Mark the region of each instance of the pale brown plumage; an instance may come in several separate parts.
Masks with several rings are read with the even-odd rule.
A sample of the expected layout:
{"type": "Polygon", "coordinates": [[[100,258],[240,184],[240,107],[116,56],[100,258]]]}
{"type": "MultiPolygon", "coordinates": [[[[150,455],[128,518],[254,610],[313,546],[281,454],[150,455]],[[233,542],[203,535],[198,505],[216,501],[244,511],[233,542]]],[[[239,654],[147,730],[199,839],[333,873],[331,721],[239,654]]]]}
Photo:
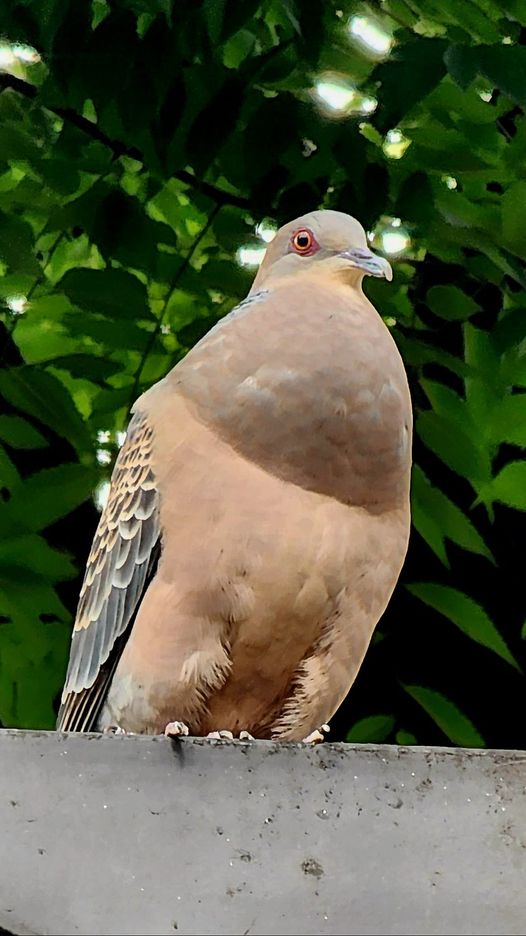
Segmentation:
{"type": "Polygon", "coordinates": [[[284,226],[271,244],[247,300],[222,321],[160,382],[138,399],[90,555],[79,604],[58,727],[67,731],[116,726],[128,731],[161,733],[169,721],[182,720],[196,736],[218,729],[286,740],[302,739],[330,718],[351,687],[373,632],[395,586],[407,548],[412,427],[410,398],[404,368],[390,333],[360,288],[364,272],[391,277],[388,263],[368,252],[364,231],[355,220],[338,212],[318,211],[284,226]],[[315,253],[299,256],[293,238],[299,229],[312,235],[315,253]]]}

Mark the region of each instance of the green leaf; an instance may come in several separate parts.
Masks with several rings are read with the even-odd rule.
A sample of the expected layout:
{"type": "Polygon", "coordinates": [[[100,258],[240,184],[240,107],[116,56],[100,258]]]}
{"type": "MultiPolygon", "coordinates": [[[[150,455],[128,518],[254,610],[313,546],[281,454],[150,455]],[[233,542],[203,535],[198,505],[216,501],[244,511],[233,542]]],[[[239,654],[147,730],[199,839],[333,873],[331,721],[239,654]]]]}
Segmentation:
{"type": "Polygon", "coordinates": [[[206,265],[204,269],[209,285],[215,289],[237,299],[244,297],[250,288],[251,282],[245,271],[241,269],[230,261],[220,260],[211,260],[206,265]]]}
{"type": "Polygon", "coordinates": [[[451,621],[464,633],[473,640],[491,650],[521,672],[520,666],[515,660],[497,629],[483,608],[472,599],[460,591],[449,586],[430,583],[419,583],[406,586],[408,590],[426,604],[445,616],[451,621]]]}
{"type": "Polygon", "coordinates": [[[471,369],[460,356],[445,351],[441,348],[413,337],[409,339],[398,333],[396,339],[404,360],[408,364],[419,367],[425,364],[435,364],[440,365],[464,378],[470,373],[471,369]]]}
{"type": "Polygon", "coordinates": [[[30,290],[34,282],[34,277],[23,273],[13,273],[0,276],[0,297],[3,299],[14,295],[26,296],[28,291],[30,290]]]}
{"type": "MultiPolygon", "coordinates": [[[[223,19],[220,36],[223,43],[227,40],[245,25],[255,31],[253,18],[260,10],[260,0],[244,0],[242,4],[227,2],[224,4],[223,19]]],[[[208,8],[210,10],[216,6],[215,0],[207,0],[208,8]]]]}
{"type": "Polygon", "coordinates": [[[413,484],[411,517],[413,526],[430,548],[442,562],[445,567],[449,568],[450,566],[445,546],[444,533],[441,529],[439,523],[430,510],[425,505],[427,491],[422,492],[423,496],[419,497],[419,493],[415,489],[413,484]]]}
{"type": "Polygon", "coordinates": [[[28,449],[43,448],[49,444],[44,437],[26,420],[18,416],[8,416],[0,415],[0,438],[13,448],[20,449],[28,449]]]}
{"type": "Polygon", "coordinates": [[[479,54],[479,71],[485,77],[496,87],[522,107],[526,107],[526,48],[521,45],[490,45],[482,46],[477,50],[479,54]]]}
{"type": "Polygon", "coordinates": [[[427,293],[427,302],[432,311],[437,315],[449,321],[465,320],[479,310],[477,303],[456,286],[433,286],[427,293]]]}
{"type": "Polygon", "coordinates": [[[62,294],[44,294],[31,299],[31,304],[30,309],[35,321],[37,320],[49,319],[53,321],[57,321],[61,320],[66,312],[71,311],[73,307],[67,297],[62,294]]]}
{"type": "Polygon", "coordinates": [[[146,288],[135,276],[121,269],[91,270],[76,269],[67,272],[58,285],[73,303],[86,312],[93,314],[101,314],[113,319],[136,320],[152,318],[148,305],[146,288]]]}
{"type": "Polygon", "coordinates": [[[505,310],[493,327],[490,338],[493,347],[496,354],[501,355],[512,350],[519,350],[525,336],[526,308],[518,308],[505,310]]]}
{"type": "Polygon", "coordinates": [[[16,486],[20,479],[17,469],[5,451],[4,447],[0,445],[0,493],[2,493],[2,489],[12,490],[12,488],[16,486]]]}
{"type": "Polygon", "coordinates": [[[66,355],[47,360],[45,364],[50,367],[66,370],[75,377],[88,379],[95,382],[102,381],[106,381],[108,377],[112,376],[120,371],[123,367],[120,363],[92,354],[86,354],[78,353],[76,354],[66,355]]]}
{"type": "Polygon", "coordinates": [[[526,203],[526,181],[517,181],[506,190],[501,199],[502,221],[503,238],[506,246],[518,256],[524,259],[526,258],[526,232],[524,222],[524,213],[520,210],[526,203]]]}
{"type": "Polygon", "coordinates": [[[508,506],[522,511],[526,511],[526,462],[514,461],[504,467],[488,486],[481,492],[481,500],[489,496],[492,500],[500,501],[508,506]]]}
{"type": "Polygon", "coordinates": [[[68,613],[58,598],[54,589],[47,584],[32,583],[30,588],[24,583],[9,582],[0,592],[0,613],[7,615],[12,621],[0,626],[0,656],[2,671],[0,682],[0,719],[3,724],[16,727],[53,728],[55,717],[52,703],[60,690],[65,670],[69,640],[68,613]],[[44,615],[52,616],[55,620],[43,623],[44,615]]]}
{"type": "Polygon", "coordinates": [[[491,436],[495,443],[504,442],[526,447],[526,393],[519,393],[505,397],[499,404],[492,415],[490,425],[491,436]]]}
{"type": "Polygon", "coordinates": [[[40,267],[33,254],[34,242],[32,229],[28,223],[15,215],[8,215],[0,210],[0,259],[4,260],[8,267],[19,272],[36,274],[40,273],[40,267]]]}
{"type": "Polygon", "coordinates": [[[9,403],[53,429],[54,432],[70,441],[79,452],[92,451],[92,442],[81,417],[64,387],[58,379],[36,366],[26,366],[0,372],[0,393],[9,403]]]}
{"type": "Polygon", "coordinates": [[[68,330],[72,335],[88,337],[102,345],[106,353],[110,353],[118,349],[129,351],[143,351],[150,338],[151,332],[129,321],[124,329],[121,322],[104,319],[94,316],[88,317],[84,315],[68,313],[65,323],[68,330]]]}
{"type": "Polygon", "coordinates": [[[484,747],[485,743],[481,735],[470,720],[462,713],[458,707],[441,693],[421,686],[410,685],[403,685],[404,689],[427,713],[444,733],[450,741],[459,746],[476,748],[484,747]]]}
{"type": "Polygon", "coordinates": [[[462,88],[467,88],[478,73],[488,79],[492,87],[497,87],[521,106],[526,106],[526,48],[518,45],[500,45],[461,46],[450,46],[444,56],[449,72],[462,88]]]}
{"type": "MultiPolygon", "coordinates": [[[[438,381],[421,379],[420,383],[426,394],[436,414],[440,417],[450,422],[455,423],[457,427],[473,438],[473,428],[470,410],[465,401],[455,391],[438,381]]],[[[474,442],[477,442],[480,436],[480,430],[477,428],[474,442]]]]}
{"type": "Polygon", "coordinates": [[[414,526],[445,565],[449,566],[443,540],[447,539],[465,549],[494,561],[492,554],[473,524],[458,506],[451,501],[440,489],[432,484],[419,466],[415,465],[413,469],[412,486],[412,517],[414,526]]]}
{"type": "Polygon", "coordinates": [[[8,162],[12,160],[25,160],[34,161],[39,159],[41,152],[34,140],[30,138],[29,134],[19,127],[3,125],[0,137],[0,162],[8,162]]]}
{"type": "Polygon", "coordinates": [[[487,453],[483,452],[461,428],[444,417],[430,411],[426,411],[418,415],[415,426],[420,437],[427,447],[450,468],[458,474],[470,481],[475,489],[487,483],[490,476],[490,462],[487,453]]]}
{"type": "Polygon", "coordinates": [[[486,425],[494,410],[499,407],[502,397],[502,389],[499,383],[499,375],[501,362],[490,339],[489,333],[466,322],[463,327],[464,341],[464,355],[466,360],[473,368],[472,374],[465,380],[465,390],[467,403],[472,416],[472,421],[479,427],[482,437],[487,435],[486,425]]]}
{"type": "Polygon", "coordinates": [[[32,475],[13,488],[10,501],[0,506],[0,515],[11,529],[16,529],[16,524],[20,523],[23,530],[36,532],[45,528],[64,516],[90,498],[97,482],[97,474],[95,470],[78,464],[65,464],[58,467],[44,470],[32,475]]]}
{"type": "MultiPolygon", "coordinates": [[[[229,77],[223,82],[223,86],[212,96],[198,114],[189,131],[187,139],[188,152],[197,171],[202,172],[208,167],[224,144],[230,133],[234,132],[246,89],[237,73],[233,76],[228,72],[229,77]]],[[[214,77],[211,72],[210,79],[214,77]]]]}
{"type": "Polygon", "coordinates": [[[395,738],[396,744],[404,746],[410,746],[415,745],[418,743],[416,738],[411,732],[401,729],[396,733],[395,738]]]}
{"type": "Polygon", "coordinates": [[[44,538],[35,534],[27,534],[5,539],[0,543],[0,580],[4,587],[9,587],[16,582],[22,585],[28,585],[29,581],[36,581],[40,579],[53,583],[76,577],[77,571],[69,557],[49,545],[44,538]]]}
{"type": "Polygon", "coordinates": [[[392,715],[374,715],[358,720],[347,733],[346,741],[352,743],[380,743],[385,741],[391,733],[394,727],[395,719],[392,715]]]}
{"type": "Polygon", "coordinates": [[[452,77],[462,89],[466,90],[474,80],[477,74],[478,68],[478,63],[476,50],[470,47],[458,45],[451,45],[446,51],[444,55],[444,60],[448,69],[449,73],[452,77]]]}
{"type": "Polygon", "coordinates": [[[444,55],[447,45],[442,39],[428,39],[424,42],[418,39],[411,39],[402,45],[393,56],[392,60],[378,66],[371,76],[373,81],[380,81],[381,85],[378,96],[380,104],[379,111],[383,123],[386,128],[396,127],[400,119],[438,83],[445,73],[444,55]]]}
{"type": "Polygon", "coordinates": [[[92,240],[96,243],[104,257],[115,259],[125,265],[133,268],[150,270],[154,268],[158,245],[163,244],[175,247],[177,238],[169,224],[153,220],[146,214],[145,209],[138,199],[130,196],[119,190],[110,189],[98,207],[93,225],[89,232],[92,240]]]}
{"type": "Polygon", "coordinates": [[[38,166],[44,183],[59,193],[68,196],[73,194],[78,190],[80,179],[79,174],[69,160],[54,157],[40,160],[38,166]]]}
{"type": "Polygon", "coordinates": [[[247,29],[244,29],[239,31],[226,42],[223,47],[223,62],[228,69],[237,69],[248,56],[253,51],[256,39],[255,34],[247,29]]]}
{"type": "Polygon", "coordinates": [[[203,6],[204,20],[206,28],[214,46],[218,44],[220,40],[223,26],[223,22],[225,11],[226,0],[203,0],[203,6]]]}
{"type": "Polygon", "coordinates": [[[205,317],[197,317],[190,323],[177,331],[177,337],[179,342],[183,347],[190,348],[194,346],[218,321],[217,316],[207,316],[205,317]]]}

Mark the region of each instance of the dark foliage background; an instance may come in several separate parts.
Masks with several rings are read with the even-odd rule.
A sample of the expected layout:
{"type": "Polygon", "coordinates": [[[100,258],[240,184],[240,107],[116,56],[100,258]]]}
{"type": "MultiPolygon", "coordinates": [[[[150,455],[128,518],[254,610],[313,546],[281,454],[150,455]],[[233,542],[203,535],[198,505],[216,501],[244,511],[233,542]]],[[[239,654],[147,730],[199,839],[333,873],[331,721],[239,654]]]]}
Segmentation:
{"type": "Polygon", "coordinates": [[[525,747],[525,632],[526,386],[526,6],[522,0],[391,0],[367,4],[338,0],[5,0],[0,5],[0,563],[0,721],[6,726],[51,727],[65,669],[71,623],[85,560],[97,520],[94,492],[99,501],[133,400],[172,366],[248,289],[253,272],[235,261],[239,247],[263,245],[255,225],[280,223],[320,205],[351,212],[374,234],[374,247],[399,250],[393,284],[368,283],[367,291],[394,331],[409,372],[415,408],[414,529],[405,571],[353,690],[333,723],[333,736],[361,740],[525,747]],[[394,43],[380,55],[359,39],[359,16],[389,35],[394,43]]]}

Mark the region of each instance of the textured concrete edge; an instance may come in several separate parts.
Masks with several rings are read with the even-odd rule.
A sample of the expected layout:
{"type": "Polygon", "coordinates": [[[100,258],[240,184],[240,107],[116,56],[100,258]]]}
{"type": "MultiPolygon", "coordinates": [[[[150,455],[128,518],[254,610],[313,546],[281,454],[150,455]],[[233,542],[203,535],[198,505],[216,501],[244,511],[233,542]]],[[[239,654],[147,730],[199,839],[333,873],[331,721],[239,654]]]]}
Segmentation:
{"type": "Polygon", "coordinates": [[[48,936],[43,931],[37,934],[35,931],[30,929],[15,919],[12,918],[12,915],[4,912],[0,912],[0,936],[48,936]]]}
{"type": "Polygon", "coordinates": [[[166,932],[175,912],[181,933],[244,933],[257,922],[255,932],[358,933],[400,932],[521,934],[525,911],[523,879],[526,751],[335,743],[313,744],[262,742],[71,733],[0,728],[0,786],[6,790],[0,809],[14,857],[19,856],[1,875],[6,901],[0,903],[0,936],[49,936],[54,933],[166,932]],[[54,893],[64,855],[75,856],[86,828],[85,881],[99,864],[98,838],[89,831],[98,826],[109,835],[108,868],[99,870],[92,885],[99,896],[96,911],[75,890],[76,872],[66,877],[70,903],[47,905],[49,893],[54,893]],[[161,855],[156,873],[145,879],[141,854],[121,860],[119,842],[136,842],[123,825],[133,815],[146,849],[156,847],[161,855]],[[177,866],[188,907],[172,906],[176,896],[170,869],[175,831],[181,830],[206,848],[187,847],[177,866]],[[56,806],[66,803],[66,812],[87,801],[94,827],[83,824],[81,811],[71,834],[66,834],[56,858],[56,806]],[[219,801],[226,808],[225,829],[217,830],[214,811],[191,812],[195,794],[208,801],[217,767],[219,801]],[[201,872],[215,898],[213,919],[201,908],[201,872]],[[381,866],[385,874],[383,901],[371,884],[368,868],[381,866]],[[350,878],[355,884],[352,924],[345,889],[350,878]],[[341,880],[331,857],[333,850],[346,858],[341,880]],[[44,807],[35,820],[32,810],[35,791],[40,791],[44,807]],[[121,896],[121,867],[126,866],[131,889],[121,896]],[[494,907],[483,903],[495,884],[498,895],[494,907]],[[27,812],[13,810],[18,790],[27,812]],[[435,874],[441,874],[442,904],[435,887],[435,874]],[[137,770],[136,790],[129,786],[129,771],[137,770]],[[255,864],[237,864],[242,850],[255,864]],[[186,769],[186,781],[178,789],[179,768],[186,769]],[[283,879],[288,882],[286,907],[283,902],[283,879]],[[27,894],[20,881],[35,882],[27,894]],[[431,923],[438,912],[443,931],[431,923]],[[400,873],[410,885],[400,889],[400,873]],[[304,839],[307,827],[316,837],[304,839]],[[293,930],[297,916],[303,929],[293,930]]]}
{"type": "Polygon", "coordinates": [[[37,933],[36,931],[28,928],[25,924],[14,918],[12,913],[6,913],[5,910],[0,910],[0,936],[48,936],[47,932],[43,930],[37,933]]]}
{"type": "Polygon", "coordinates": [[[457,759],[487,758],[498,763],[526,761],[526,750],[510,749],[469,748],[442,746],[407,746],[386,744],[334,742],[325,742],[316,745],[296,742],[221,740],[198,737],[185,737],[178,739],[169,739],[161,735],[111,735],[95,732],[85,733],[32,729],[0,728],[0,744],[7,739],[46,739],[53,743],[60,743],[73,739],[89,744],[95,741],[112,744],[118,743],[135,744],[162,744],[171,746],[214,747],[219,746],[244,749],[254,747],[272,752],[284,752],[288,750],[303,750],[307,752],[331,752],[350,755],[362,753],[403,757],[408,755],[425,757],[436,756],[457,759]]]}

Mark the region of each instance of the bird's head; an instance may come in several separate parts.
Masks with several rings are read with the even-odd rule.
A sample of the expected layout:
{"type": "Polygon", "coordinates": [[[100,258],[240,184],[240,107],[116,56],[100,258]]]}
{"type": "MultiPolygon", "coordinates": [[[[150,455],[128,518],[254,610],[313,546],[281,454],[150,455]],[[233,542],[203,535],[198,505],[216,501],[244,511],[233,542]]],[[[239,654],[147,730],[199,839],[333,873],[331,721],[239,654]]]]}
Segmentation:
{"type": "Polygon", "coordinates": [[[368,248],[365,231],[359,222],[351,216],[334,210],[316,210],[296,219],[280,228],[269,245],[253,285],[252,292],[261,288],[271,279],[310,272],[315,272],[336,278],[351,285],[359,285],[364,275],[393,279],[391,266],[385,258],[377,255],[368,248]]]}

